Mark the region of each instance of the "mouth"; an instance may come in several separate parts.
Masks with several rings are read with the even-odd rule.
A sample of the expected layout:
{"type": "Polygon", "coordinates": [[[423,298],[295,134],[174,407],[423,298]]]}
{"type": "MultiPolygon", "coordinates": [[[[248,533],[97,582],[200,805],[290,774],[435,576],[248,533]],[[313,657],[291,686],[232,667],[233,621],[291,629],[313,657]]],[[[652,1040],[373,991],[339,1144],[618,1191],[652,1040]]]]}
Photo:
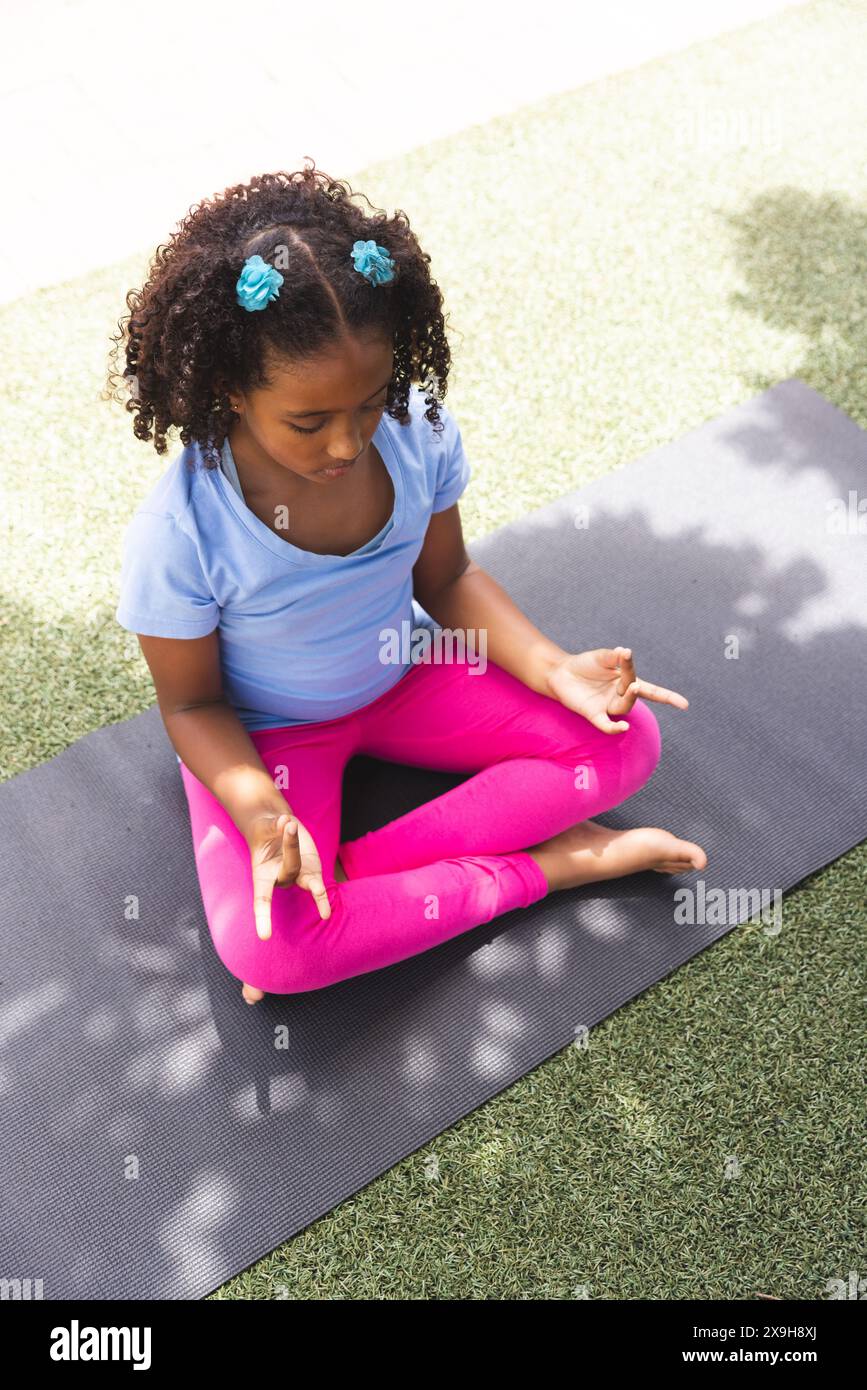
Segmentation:
{"type": "Polygon", "coordinates": [[[317,470],[319,475],[325,477],[340,477],[347,473],[355,464],[357,460],[350,461],[352,462],[337,466],[330,466],[317,470]]]}

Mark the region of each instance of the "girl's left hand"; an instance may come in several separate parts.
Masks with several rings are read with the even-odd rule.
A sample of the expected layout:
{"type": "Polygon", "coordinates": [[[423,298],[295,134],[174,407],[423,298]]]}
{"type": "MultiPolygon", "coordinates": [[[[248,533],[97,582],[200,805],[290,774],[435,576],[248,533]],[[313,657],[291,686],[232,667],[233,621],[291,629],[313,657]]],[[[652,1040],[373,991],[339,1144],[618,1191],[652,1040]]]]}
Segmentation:
{"type": "Polygon", "coordinates": [[[673,705],[681,709],[688,709],[688,701],[679,693],[637,678],[630,648],[619,646],[613,649],[596,649],[568,656],[548,673],[548,683],[551,694],[568,708],[575,710],[603,732],[612,733],[627,730],[630,725],[622,720],[616,723],[608,717],[626,714],[639,697],[673,705]]]}

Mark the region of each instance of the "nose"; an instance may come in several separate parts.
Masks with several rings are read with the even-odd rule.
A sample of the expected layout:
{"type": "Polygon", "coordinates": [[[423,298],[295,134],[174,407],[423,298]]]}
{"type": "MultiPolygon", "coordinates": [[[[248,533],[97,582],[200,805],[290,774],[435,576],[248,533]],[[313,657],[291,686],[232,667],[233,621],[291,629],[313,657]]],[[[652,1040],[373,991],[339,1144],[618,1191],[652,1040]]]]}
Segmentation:
{"type": "Polygon", "coordinates": [[[359,459],[364,451],[365,445],[363,433],[359,427],[361,422],[354,419],[346,419],[341,422],[335,421],[330,436],[334,443],[327,451],[335,466],[339,466],[353,463],[359,459]]]}
{"type": "Polygon", "coordinates": [[[334,460],[335,466],[342,466],[356,462],[361,457],[361,452],[351,457],[337,455],[339,456],[330,455],[334,460]]]}

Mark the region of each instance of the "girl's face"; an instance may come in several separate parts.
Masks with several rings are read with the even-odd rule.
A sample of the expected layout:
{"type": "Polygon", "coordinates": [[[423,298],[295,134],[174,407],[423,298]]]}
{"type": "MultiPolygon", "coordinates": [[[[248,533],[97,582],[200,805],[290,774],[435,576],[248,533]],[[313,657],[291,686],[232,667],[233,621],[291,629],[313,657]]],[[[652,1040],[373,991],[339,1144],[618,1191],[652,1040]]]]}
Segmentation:
{"type": "Polygon", "coordinates": [[[342,338],[320,356],[300,364],[275,359],[269,364],[270,388],[229,394],[232,406],[237,409],[237,424],[232,427],[230,442],[233,451],[262,466],[276,465],[322,486],[333,485],[337,479],[348,476],[354,463],[363,458],[385,407],[393,369],[393,345],[379,338],[363,340],[349,335],[342,338]]]}

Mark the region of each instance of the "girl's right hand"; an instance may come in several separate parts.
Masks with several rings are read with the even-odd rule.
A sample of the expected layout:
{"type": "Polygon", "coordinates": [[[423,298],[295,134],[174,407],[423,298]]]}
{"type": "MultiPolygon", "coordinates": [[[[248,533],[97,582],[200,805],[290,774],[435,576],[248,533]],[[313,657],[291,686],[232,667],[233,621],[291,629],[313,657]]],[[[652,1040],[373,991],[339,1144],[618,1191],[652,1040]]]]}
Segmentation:
{"type": "Polygon", "coordinates": [[[248,839],[251,856],[255,923],[258,937],[264,941],[271,937],[271,904],[274,888],[296,885],[311,892],[323,920],[331,916],[331,910],[323,877],[320,859],[312,836],[296,816],[289,812],[264,816],[257,821],[248,839]]]}

